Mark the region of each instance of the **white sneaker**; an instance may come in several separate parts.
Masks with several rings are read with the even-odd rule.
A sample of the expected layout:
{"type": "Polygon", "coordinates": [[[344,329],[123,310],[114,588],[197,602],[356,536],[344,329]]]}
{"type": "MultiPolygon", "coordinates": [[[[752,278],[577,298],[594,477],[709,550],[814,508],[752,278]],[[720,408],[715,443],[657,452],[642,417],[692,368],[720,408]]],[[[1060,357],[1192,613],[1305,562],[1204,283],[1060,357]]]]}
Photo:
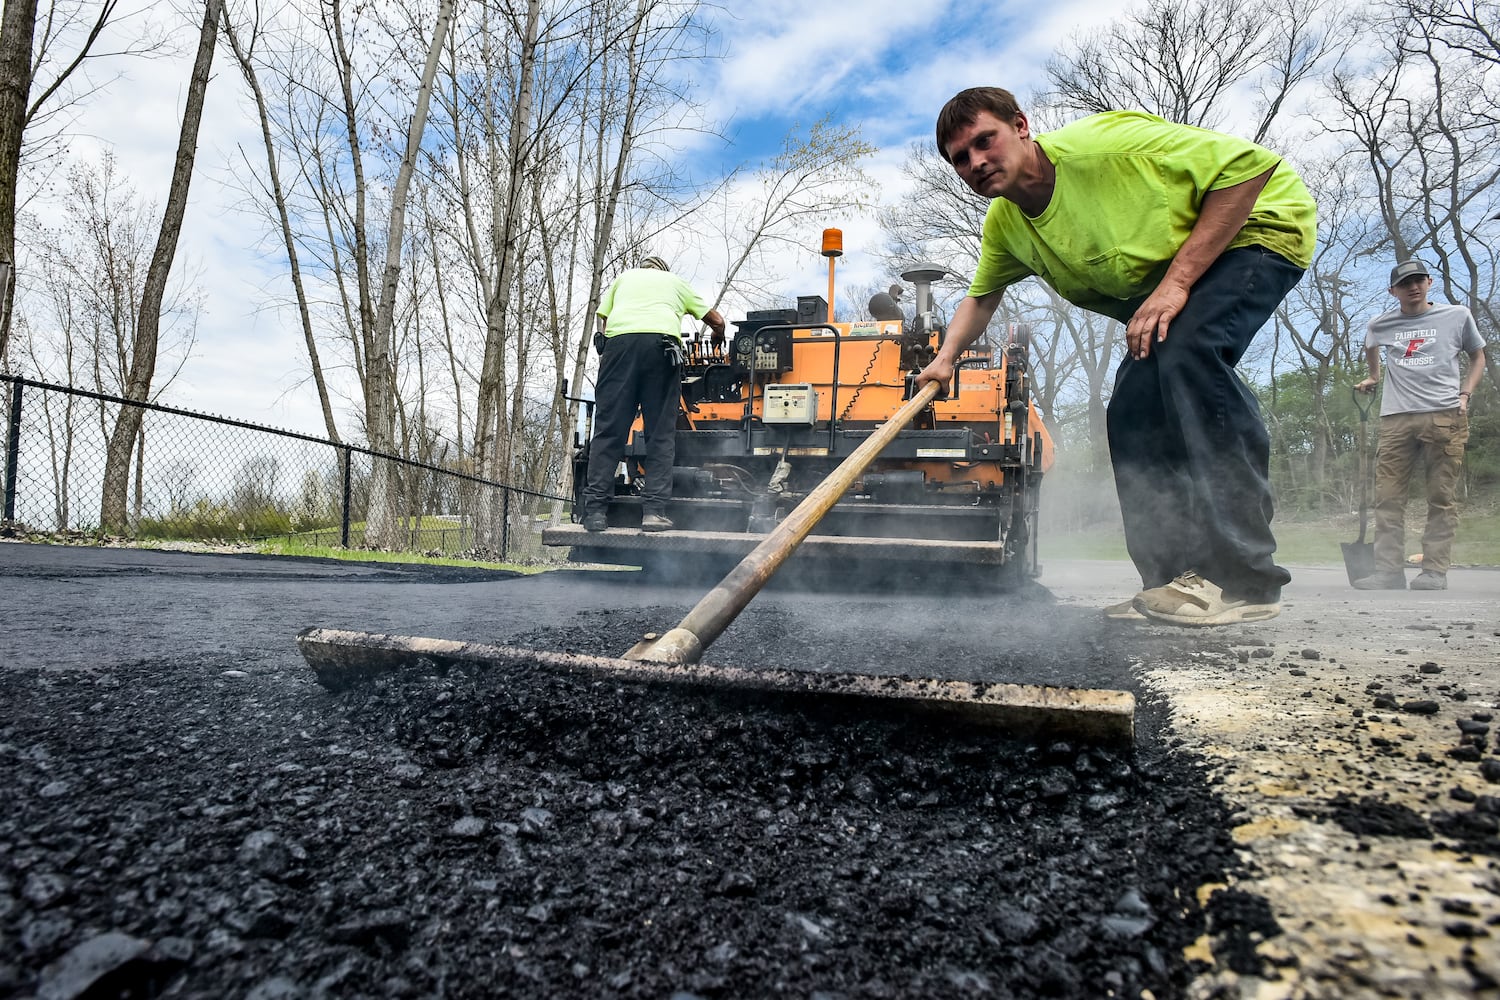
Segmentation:
{"type": "Polygon", "coordinates": [[[1133,602],[1134,608],[1151,620],[1185,626],[1212,626],[1268,620],[1280,615],[1280,602],[1259,604],[1226,598],[1221,588],[1190,570],[1164,586],[1147,590],[1136,596],[1133,602]]]}

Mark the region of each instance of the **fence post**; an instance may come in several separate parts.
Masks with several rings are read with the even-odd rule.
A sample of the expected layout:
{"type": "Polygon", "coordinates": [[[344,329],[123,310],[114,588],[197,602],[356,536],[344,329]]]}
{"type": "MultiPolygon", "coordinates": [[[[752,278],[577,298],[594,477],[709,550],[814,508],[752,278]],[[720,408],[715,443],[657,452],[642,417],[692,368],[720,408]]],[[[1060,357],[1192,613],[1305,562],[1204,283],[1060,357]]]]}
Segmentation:
{"type": "Polygon", "coordinates": [[[351,485],[352,450],[349,446],[342,446],[343,462],[341,548],[349,548],[350,518],[350,511],[352,490],[351,485]]]}
{"type": "Polygon", "coordinates": [[[4,498],[4,521],[15,521],[15,506],[19,457],[22,399],[23,386],[19,380],[12,383],[12,395],[7,436],[4,498]]]}
{"type": "Polygon", "coordinates": [[[509,489],[504,489],[503,494],[502,544],[501,555],[502,560],[508,558],[509,550],[510,516],[510,498],[511,494],[509,489]]]}

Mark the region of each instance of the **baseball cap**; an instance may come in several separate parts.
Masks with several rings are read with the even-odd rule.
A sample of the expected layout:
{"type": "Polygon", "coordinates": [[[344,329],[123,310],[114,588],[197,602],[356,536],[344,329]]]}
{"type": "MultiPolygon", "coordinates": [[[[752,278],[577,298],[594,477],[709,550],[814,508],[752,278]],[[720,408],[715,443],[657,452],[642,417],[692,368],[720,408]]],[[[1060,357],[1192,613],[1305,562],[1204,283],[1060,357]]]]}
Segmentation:
{"type": "Polygon", "coordinates": [[[1427,265],[1421,261],[1413,259],[1399,263],[1391,270],[1389,285],[1393,287],[1406,278],[1415,275],[1430,277],[1427,265]]]}
{"type": "Polygon", "coordinates": [[[641,260],[639,266],[642,268],[649,268],[664,271],[669,271],[670,269],[664,259],[658,256],[653,255],[645,257],[641,260]]]}

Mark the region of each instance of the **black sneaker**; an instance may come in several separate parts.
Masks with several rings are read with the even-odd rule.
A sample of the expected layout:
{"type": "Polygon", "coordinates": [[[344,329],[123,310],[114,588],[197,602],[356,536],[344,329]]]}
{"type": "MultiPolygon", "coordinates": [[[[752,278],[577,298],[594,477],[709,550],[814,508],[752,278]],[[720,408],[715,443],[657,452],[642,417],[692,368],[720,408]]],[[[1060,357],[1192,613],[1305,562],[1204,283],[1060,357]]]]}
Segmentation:
{"type": "Polygon", "coordinates": [[[1407,585],[1403,570],[1393,570],[1391,571],[1381,571],[1355,580],[1352,585],[1354,589],[1363,590],[1405,590],[1407,585]]]}
{"type": "Polygon", "coordinates": [[[1447,583],[1446,574],[1424,570],[1410,582],[1410,589],[1422,591],[1441,591],[1447,589],[1447,583]]]}
{"type": "Polygon", "coordinates": [[[583,523],[585,529],[589,532],[601,532],[605,531],[608,525],[606,513],[592,513],[585,516],[583,523]]]}
{"type": "Polygon", "coordinates": [[[642,532],[662,532],[672,530],[674,526],[673,522],[663,514],[643,514],[641,526],[642,532]]]}

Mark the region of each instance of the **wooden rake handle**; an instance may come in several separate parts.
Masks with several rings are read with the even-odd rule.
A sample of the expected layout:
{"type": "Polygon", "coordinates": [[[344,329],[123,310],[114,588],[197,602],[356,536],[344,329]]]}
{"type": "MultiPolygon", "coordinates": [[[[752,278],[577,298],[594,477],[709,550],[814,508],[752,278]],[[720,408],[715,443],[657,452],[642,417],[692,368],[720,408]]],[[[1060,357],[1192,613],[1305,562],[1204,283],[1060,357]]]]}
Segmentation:
{"type": "Polygon", "coordinates": [[[676,663],[696,663],[704,651],[737,616],[874,459],[942,392],[943,384],[935,381],[926,384],[823,480],[790,514],[686,615],[677,627],[658,637],[649,636],[624,654],[624,659],[676,663]]]}

